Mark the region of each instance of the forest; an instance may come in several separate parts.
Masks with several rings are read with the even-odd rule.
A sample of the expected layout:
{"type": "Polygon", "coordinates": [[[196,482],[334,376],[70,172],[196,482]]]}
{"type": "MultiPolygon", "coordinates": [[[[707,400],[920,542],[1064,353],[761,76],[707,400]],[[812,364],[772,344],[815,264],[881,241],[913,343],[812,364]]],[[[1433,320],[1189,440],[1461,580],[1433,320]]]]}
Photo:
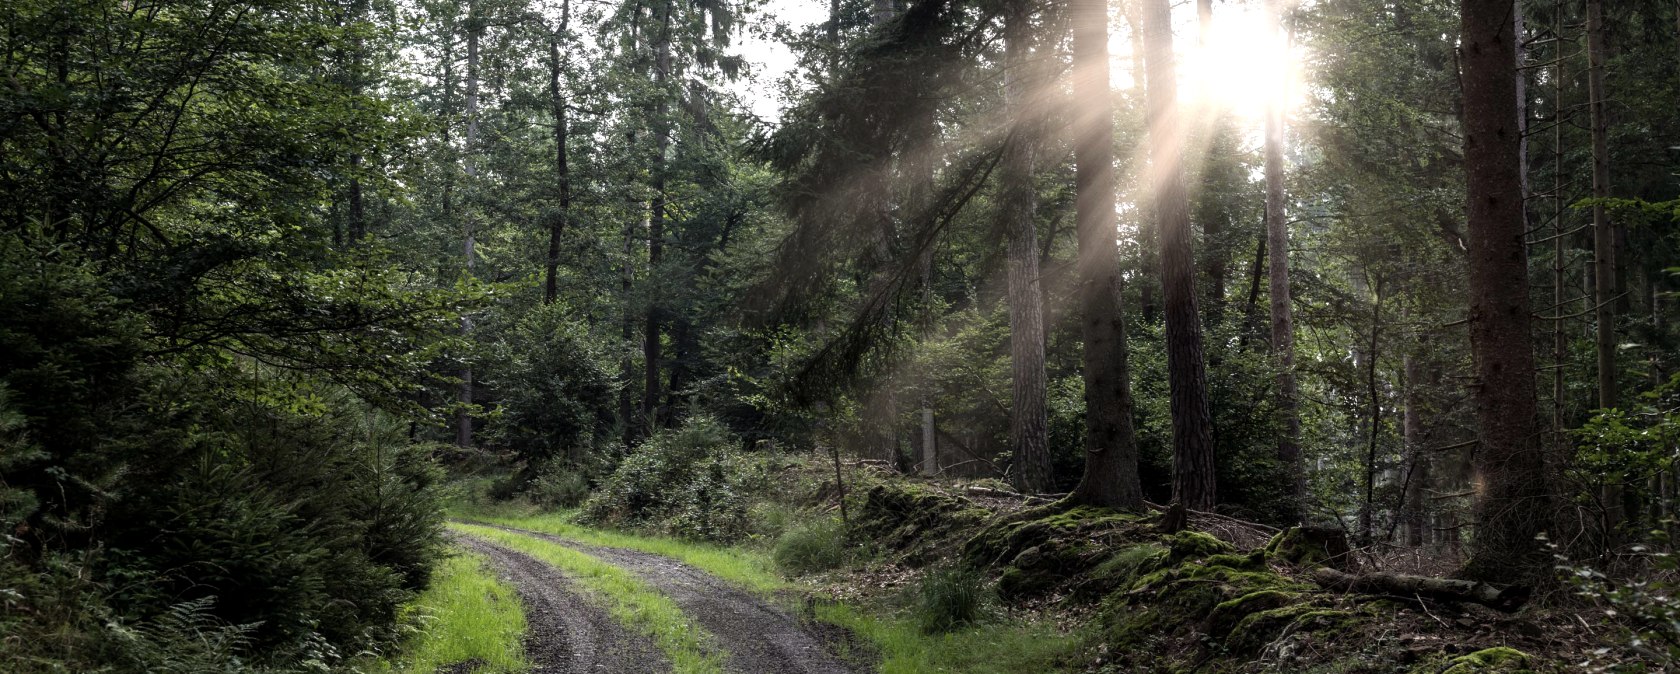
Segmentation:
{"type": "Polygon", "coordinates": [[[0,0],[0,672],[347,672],[998,673],[1475,673],[1680,671],[1680,111],[1680,1],[1636,0],[0,0]]]}

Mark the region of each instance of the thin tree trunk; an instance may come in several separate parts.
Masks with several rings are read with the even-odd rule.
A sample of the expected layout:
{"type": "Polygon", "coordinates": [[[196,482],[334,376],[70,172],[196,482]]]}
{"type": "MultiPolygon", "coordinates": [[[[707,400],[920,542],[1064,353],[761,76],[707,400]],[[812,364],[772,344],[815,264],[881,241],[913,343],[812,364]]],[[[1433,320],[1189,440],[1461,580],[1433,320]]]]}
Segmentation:
{"type": "Polygon", "coordinates": [[[1015,123],[1002,153],[998,218],[1006,239],[1007,275],[1013,392],[1010,426],[1010,443],[1014,458],[1011,484],[1022,493],[1046,493],[1053,485],[1047,435],[1046,385],[1043,314],[1036,244],[1034,167],[1038,112],[1032,99],[1037,95],[1030,50],[1031,5],[1021,0],[1009,4],[1005,19],[1005,115],[1015,123]]]}
{"type": "MultiPolygon", "coordinates": [[[[1293,314],[1290,279],[1288,225],[1286,220],[1283,158],[1285,139],[1285,122],[1281,101],[1273,100],[1266,111],[1264,153],[1266,189],[1265,211],[1266,231],[1265,248],[1269,249],[1268,281],[1270,304],[1270,334],[1272,359],[1278,372],[1276,404],[1283,430],[1275,453],[1291,481],[1296,519],[1301,520],[1305,518],[1306,482],[1300,447],[1301,428],[1298,407],[1298,389],[1294,366],[1293,314]]],[[[1281,32],[1278,0],[1269,2],[1271,29],[1281,32]]]]}
{"type": "MultiPolygon", "coordinates": [[[[1403,441],[1405,448],[1406,463],[1401,513],[1405,529],[1406,545],[1419,548],[1425,543],[1424,532],[1425,524],[1428,520],[1426,493],[1430,482],[1430,459],[1425,449],[1426,441],[1425,423],[1427,390],[1417,356],[1409,353],[1404,356],[1403,365],[1405,381],[1404,417],[1402,421],[1403,441]]],[[[1428,339],[1424,337],[1420,345],[1419,352],[1427,352],[1428,339]]]]}
{"type": "Polygon", "coordinates": [[[637,439],[640,426],[637,422],[635,405],[633,399],[634,363],[631,355],[635,336],[634,328],[635,318],[632,312],[631,295],[633,290],[635,247],[635,232],[641,229],[635,221],[627,219],[623,232],[621,275],[621,301],[624,305],[621,320],[621,338],[624,349],[620,364],[619,417],[623,425],[623,445],[631,447],[637,439]]]}
{"type": "MultiPolygon", "coordinates": [[[[1593,198],[1594,264],[1598,405],[1601,409],[1617,407],[1616,339],[1615,334],[1616,313],[1617,263],[1615,257],[1615,234],[1602,201],[1610,196],[1610,181],[1605,104],[1604,66],[1605,56],[1603,16],[1603,0],[1587,0],[1587,14],[1589,106],[1591,125],[1593,198]]],[[[1606,534],[1610,536],[1623,519],[1620,483],[1610,483],[1603,491],[1606,534]]]]}
{"type": "MultiPolygon", "coordinates": [[[[649,272],[656,275],[662,258],[666,209],[666,156],[670,142],[670,126],[666,117],[670,108],[666,86],[671,65],[671,26],[674,0],[666,0],[661,30],[655,48],[654,84],[657,98],[652,122],[656,145],[650,173],[653,181],[648,232],[649,272]]],[[[649,294],[645,322],[643,344],[645,373],[642,411],[647,431],[651,433],[659,424],[659,407],[661,396],[661,377],[662,359],[661,326],[663,307],[655,294],[649,294]]]]}
{"type": "MultiPolygon", "coordinates": [[[[1553,110],[1553,187],[1552,200],[1553,222],[1552,232],[1553,242],[1552,272],[1554,313],[1561,315],[1573,312],[1565,311],[1565,260],[1567,239],[1564,235],[1565,203],[1564,195],[1562,135],[1564,114],[1563,99],[1565,73],[1562,43],[1565,9],[1563,0],[1554,3],[1553,29],[1555,64],[1552,104],[1553,110]]],[[[1564,367],[1568,358],[1568,347],[1564,321],[1552,321],[1552,406],[1551,413],[1553,458],[1548,473],[1556,479],[1567,449],[1567,439],[1565,435],[1565,390],[1564,367]]]]}
{"type": "Polygon", "coordinates": [[[569,139],[568,112],[561,81],[563,69],[560,44],[569,29],[570,0],[564,0],[558,28],[550,38],[550,94],[554,123],[555,165],[558,194],[558,208],[550,224],[548,248],[545,263],[545,285],[544,304],[553,304],[557,299],[557,277],[562,237],[568,223],[571,193],[567,143],[569,139]]]}
{"type": "Polygon", "coordinates": [[[1462,75],[1465,126],[1464,147],[1468,210],[1470,334],[1477,378],[1474,388],[1480,440],[1475,456],[1480,485],[1475,506],[1475,547],[1462,573],[1470,579],[1508,582],[1546,572],[1546,558],[1534,537],[1550,528],[1552,514],[1551,491],[1536,427],[1537,403],[1532,342],[1520,148],[1521,102],[1517,96],[1518,67],[1515,10],[1513,0],[1463,0],[1461,5],[1462,75]]]}
{"type": "Polygon", "coordinates": [[[1113,111],[1108,59],[1108,0],[1068,0],[1073,30],[1073,100],[1080,103],[1073,115],[1076,197],[1077,266],[1082,320],[1084,398],[1086,403],[1085,468],[1080,482],[1069,498],[1070,502],[1136,511],[1143,507],[1134,424],[1117,242],[1116,189],[1113,149],[1113,111]]]}
{"type": "Polygon", "coordinates": [[[1359,514],[1359,537],[1362,545],[1369,545],[1373,542],[1375,498],[1378,440],[1381,428],[1381,408],[1377,374],[1379,358],[1383,294],[1383,276],[1377,276],[1373,288],[1372,311],[1370,325],[1371,330],[1365,360],[1368,406],[1367,428],[1368,432],[1364,472],[1364,502],[1359,514]]]}
{"type": "Polygon", "coordinates": [[[1145,0],[1144,18],[1147,73],[1146,96],[1150,113],[1150,147],[1153,205],[1161,241],[1161,275],[1165,307],[1165,317],[1174,454],[1173,499],[1191,510],[1210,510],[1216,503],[1215,469],[1200,320],[1195,289],[1195,268],[1191,237],[1188,199],[1183,172],[1183,138],[1178,115],[1170,4],[1167,0],[1145,0]]]}
{"type": "MultiPolygon", "coordinates": [[[[464,170],[468,185],[474,188],[469,195],[476,191],[477,166],[476,155],[479,130],[478,105],[480,26],[475,3],[469,3],[467,10],[467,56],[465,92],[465,110],[466,118],[464,170]]],[[[473,445],[473,420],[470,409],[474,399],[474,373],[469,364],[459,372],[458,406],[456,416],[456,442],[459,447],[468,448],[473,445]]],[[[473,275],[475,267],[475,228],[476,210],[470,202],[463,223],[463,252],[465,268],[468,275],[473,275]]],[[[473,326],[471,317],[464,314],[461,318],[461,331],[464,336],[470,335],[473,326]]]]}

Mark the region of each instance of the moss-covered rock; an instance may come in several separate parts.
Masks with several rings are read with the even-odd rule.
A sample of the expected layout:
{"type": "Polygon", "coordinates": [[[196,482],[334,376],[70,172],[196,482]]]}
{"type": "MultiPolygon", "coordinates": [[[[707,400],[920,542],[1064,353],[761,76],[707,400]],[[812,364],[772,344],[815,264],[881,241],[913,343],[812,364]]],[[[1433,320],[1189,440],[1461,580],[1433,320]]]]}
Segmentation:
{"type": "Polygon", "coordinates": [[[964,536],[990,518],[991,512],[961,497],[953,496],[927,486],[910,482],[889,482],[871,488],[850,524],[848,535],[854,542],[871,546],[915,567],[937,559],[964,536]]]}
{"type": "Polygon", "coordinates": [[[1478,651],[1452,659],[1448,668],[1441,674],[1530,674],[1534,671],[1531,657],[1521,651],[1507,647],[1495,647],[1478,651]]]}
{"type": "Polygon", "coordinates": [[[1341,570],[1350,570],[1353,560],[1345,532],[1339,529],[1327,527],[1292,527],[1274,536],[1263,549],[1268,557],[1300,566],[1327,566],[1341,570]]]}
{"type": "Polygon", "coordinates": [[[1074,587],[1076,579],[1100,564],[1108,557],[1111,540],[1150,536],[1142,517],[1101,508],[1053,506],[1023,513],[1019,516],[994,523],[970,539],[964,546],[964,561],[978,567],[1003,567],[998,588],[999,594],[1006,599],[1043,594],[1053,590],[1074,587]]]}

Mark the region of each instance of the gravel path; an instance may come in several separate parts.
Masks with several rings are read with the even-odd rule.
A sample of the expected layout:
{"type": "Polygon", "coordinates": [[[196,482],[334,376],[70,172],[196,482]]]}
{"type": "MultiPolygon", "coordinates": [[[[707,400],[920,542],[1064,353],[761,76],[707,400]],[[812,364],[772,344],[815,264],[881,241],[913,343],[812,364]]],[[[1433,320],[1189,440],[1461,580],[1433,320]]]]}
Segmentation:
{"type": "MultiPolygon", "coordinates": [[[[825,639],[782,609],[770,605],[714,576],[666,557],[627,549],[585,545],[569,539],[520,529],[497,527],[506,531],[543,539],[575,549],[631,571],[674,601],[682,610],[715,636],[718,642],[729,654],[726,663],[727,670],[743,674],[853,674],[857,671],[824,648],[825,639]]],[[[828,634],[832,638],[844,639],[845,635],[828,634]]]]}
{"type": "Polygon", "coordinates": [[[532,557],[470,536],[461,535],[454,538],[462,546],[489,557],[505,579],[512,584],[524,605],[527,627],[524,646],[534,674],[574,674],[652,672],[669,672],[670,668],[660,650],[646,637],[626,629],[605,609],[581,597],[570,589],[571,583],[560,571],[532,557]]]}

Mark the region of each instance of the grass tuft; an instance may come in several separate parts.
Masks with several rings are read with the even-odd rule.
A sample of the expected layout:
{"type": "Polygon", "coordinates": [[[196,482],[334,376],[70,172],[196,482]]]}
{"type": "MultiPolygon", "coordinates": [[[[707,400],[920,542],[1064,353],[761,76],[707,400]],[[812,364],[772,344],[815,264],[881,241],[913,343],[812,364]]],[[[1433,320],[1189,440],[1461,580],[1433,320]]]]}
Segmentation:
{"type": "Polygon", "coordinates": [[[487,567],[488,559],[475,553],[460,551],[441,562],[436,569],[430,587],[411,604],[419,629],[405,649],[406,653],[400,660],[400,671],[430,674],[442,667],[471,660],[481,663],[475,671],[487,674],[524,672],[529,670],[521,641],[526,625],[523,609],[513,589],[498,579],[487,567]]]}
{"type": "Polygon", "coordinates": [[[851,551],[845,543],[845,532],[840,522],[832,518],[820,518],[810,522],[793,526],[785,531],[777,541],[772,556],[778,568],[789,574],[798,575],[830,570],[847,564],[851,558],[851,551]]]}
{"type": "Polygon", "coordinates": [[[927,634],[943,634],[978,622],[984,600],[984,578],[975,570],[965,565],[930,571],[922,580],[919,601],[915,614],[922,631],[927,634]]]}

